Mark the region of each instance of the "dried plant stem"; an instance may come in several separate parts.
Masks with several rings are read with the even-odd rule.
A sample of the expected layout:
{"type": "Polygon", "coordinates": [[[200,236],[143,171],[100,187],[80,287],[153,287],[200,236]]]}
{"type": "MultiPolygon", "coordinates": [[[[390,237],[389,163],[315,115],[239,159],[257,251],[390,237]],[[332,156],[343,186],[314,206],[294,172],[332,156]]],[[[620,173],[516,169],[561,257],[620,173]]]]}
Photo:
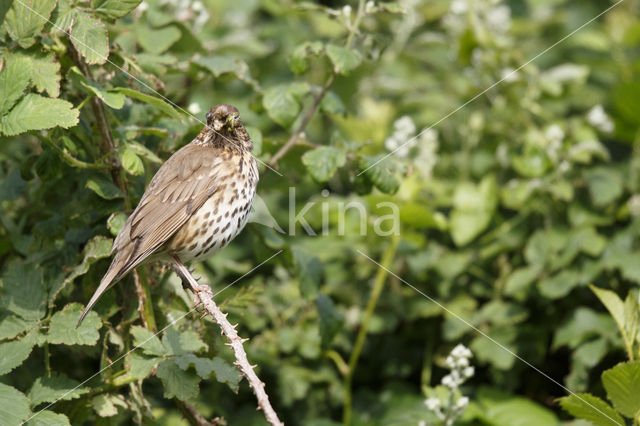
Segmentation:
{"type": "Polygon", "coordinates": [[[213,294],[208,286],[199,285],[193,276],[180,260],[174,257],[174,267],[183,280],[188,283],[195,295],[197,303],[201,304],[204,308],[207,314],[209,314],[220,327],[223,333],[229,341],[227,345],[231,347],[236,358],[234,364],[248,381],[256,396],[258,402],[258,406],[264,413],[266,420],[272,425],[285,425],[279,419],[275,411],[271,405],[267,394],[265,390],[265,384],[259,379],[254,370],[255,366],[250,365],[242,343],[248,340],[240,337],[236,331],[236,325],[232,325],[227,319],[227,314],[222,312],[213,300],[213,294]]]}

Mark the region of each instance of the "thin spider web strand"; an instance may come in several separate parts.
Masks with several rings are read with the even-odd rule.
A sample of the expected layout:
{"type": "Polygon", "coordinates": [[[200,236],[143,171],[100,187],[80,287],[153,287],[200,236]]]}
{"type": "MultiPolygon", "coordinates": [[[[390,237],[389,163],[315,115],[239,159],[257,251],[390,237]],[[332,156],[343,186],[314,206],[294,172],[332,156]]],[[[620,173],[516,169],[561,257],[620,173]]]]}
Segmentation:
{"type": "Polygon", "coordinates": [[[548,47],[520,66],[467,101],[450,112],[440,119],[423,130],[403,144],[399,146],[357,174],[359,176],[388,158],[404,147],[414,142],[423,134],[430,130],[456,113],[477,99],[496,86],[508,79],[513,75],[566,40],[574,35],[588,25],[617,6],[625,0],[618,0],[618,1],[565,36],[548,47]]]}
{"type": "Polygon", "coordinates": [[[574,396],[590,407],[609,419],[615,424],[619,424],[620,426],[624,426],[613,419],[605,413],[593,405],[588,402],[565,386],[544,372],[491,337],[454,312],[450,310],[433,298],[420,290],[378,262],[360,250],[356,249],[357,252],[387,272],[442,309],[462,322],[466,325],[504,350],[561,388],[571,395],[574,396]]]}
{"type": "MultiPolygon", "coordinates": [[[[164,331],[196,310],[199,305],[196,305],[190,310],[178,318],[171,321],[168,325],[128,351],[106,366],[82,382],[72,389],[68,391],[51,403],[39,410],[30,417],[23,421],[21,426],[41,413],[54,405],[59,401],[103,372],[108,369],[128,355],[145,344],[152,339],[164,331]]],[[[212,297],[216,296],[238,282],[251,273],[281,253],[284,250],[280,250],[247,272],[219,291],[215,293],[212,297]]]]}
{"type": "MultiPolygon", "coordinates": [[[[122,67],[119,66],[109,59],[107,54],[103,59],[146,88],[174,107],[202,124],[224,139],[233,144],[233,142],[191,113],[178,105],[129,72],[122,67]]],[[[21,0],[14,0],[16,1],[36,15],[43,19],[57,29],[65,34],[71,39],[82,45],[96,54],[101,57],[103,56],[94,49],[70,34],[70,32],[57,25],[47,18],[36,11],[21,0]]],[[[252,156],[260,163],[281,177],[284,175],[274,169],[251,153],[252,156]]]]}

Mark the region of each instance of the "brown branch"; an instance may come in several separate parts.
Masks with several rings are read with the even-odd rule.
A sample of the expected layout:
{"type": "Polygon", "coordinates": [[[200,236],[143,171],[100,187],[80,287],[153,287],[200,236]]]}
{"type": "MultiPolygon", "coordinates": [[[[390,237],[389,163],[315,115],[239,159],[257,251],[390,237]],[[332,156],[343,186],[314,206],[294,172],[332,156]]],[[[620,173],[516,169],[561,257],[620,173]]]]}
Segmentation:
{"type": "Polygon", "coordinates": [[[219,417],[212,418],[209,422],[203,415],[198,412],[196,408],[191,405],[187,403],[174,398],[175,403],[182,413],[183,415],[190,424],[196,426],[219,426],[226,425],[226,421],[219,417]]]}
{"type": "MultiPolygon", "coordinates": [[[[125,209],[130,210],[130,202],[127,188],[121,173],[122,168],[119,160],[117,156],[117,150],[118,146],[112,135],[107,119],[103,101],[97,97],[93,96],[90,101],[94,116],[96,120],[96,124],[100,132],[102,145],[102,151],[109,159],[111,176],[113,181],[123,193],[125,196],[125,209]]],[[[76,50],[71,42],[69,42],[69,49],[70,55],[73,61],[87,79],[93,79],[88,66],[82,58],[81,54],[76,50]]]]}
{"type": "Polygon", "coordinates": [[[271,159],[268,164],[273,167],[276,167],[278,162],[298,141],[299,137],[309,123],[321,101],[334,81],[336,74],[332,71],[319,93],[314,97],[314,101],[294,133],[290,137],[286,143],[277,151],[271,159]]]}
{"type": "Polygon", "coordinates": [[[177,272],[190,286],[195,296],[197,303],[203,306],[207,314],[209,314],[220,327],[223,333],[229,341],[227,345],[231,347],[234,352],[236,360],[234,363],[249,383],[258,401],[258,408],[263,411],[266,419],[272,426],[283,426],[276,413],[270,403],[269,398],[265,390],[265,384],[259,379],[254,370],[255,366],[250,365],[245,351],[242,344],[249,339],[240,338],[236,331],[237,324],[233,326],[227,319],[227,314],[222,312],[213,300],[213,294],[208,286],[199,285],[193,276],[179,259],[175,257],[173,265],[177,272]]]}

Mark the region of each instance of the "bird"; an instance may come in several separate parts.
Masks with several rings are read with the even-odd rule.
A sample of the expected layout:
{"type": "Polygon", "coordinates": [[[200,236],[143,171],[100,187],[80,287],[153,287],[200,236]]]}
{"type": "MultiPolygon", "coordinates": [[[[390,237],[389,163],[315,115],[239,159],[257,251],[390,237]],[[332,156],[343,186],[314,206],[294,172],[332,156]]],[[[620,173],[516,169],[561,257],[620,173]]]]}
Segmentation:
{"type": "Polygon", "coordinates": [[[206,125],[192,141],[174,153],[157,171],[142,196],[139,203],[115,238],[111,251],[112,261],[78,321],[78,327],[103,293],[140,264],[157,260],[170,263],[182,277],[184,284],[186,268],[184,262],[201,260],[215,254],[235,238],[246,225],[259,179],[257,163],[252,153],[253,143],[240,118],[238,109],[231,105],[221,104],[211,108],[206,117],[206,125]]]}

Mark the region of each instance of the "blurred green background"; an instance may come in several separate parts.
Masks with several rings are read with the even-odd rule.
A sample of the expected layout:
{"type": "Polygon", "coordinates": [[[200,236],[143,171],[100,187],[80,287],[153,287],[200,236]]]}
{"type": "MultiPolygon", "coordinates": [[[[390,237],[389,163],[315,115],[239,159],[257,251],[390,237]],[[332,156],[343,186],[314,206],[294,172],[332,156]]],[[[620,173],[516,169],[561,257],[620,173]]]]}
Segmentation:
{"type": "Polygon", "coordinates": [[[143,267],[110,290],[79,330],[74,323],[108,265],[111,242],[162,160],[196,135],[210,106],[221,103],[235,104],[254,141],[262,165],[255,220],[227,249],[195,268],[215,293],[282,249],[281,253],[215,298],[238,330],[276,411],[287,424],[438,424],[541,425],[574,422],[572,414],[597,424],[640,423],[640,384],[638,298],[640,279],[640,1],[452,0],[340,3],[258,1],[8,0],[0,6],[0,269],[0,424],[18,424],[48,406],[37,418],[48,424],[198,424],[218,417],[230,424],[265,424],[251,391],[232,365],[233,357],[216,325],[194,311],[122,359],[129,350],[192,309],[192,301],[171,271],[159,264],[143,267]],[[472,350],[473,375],[455,386],[446,384],[455,370],[446,356],[460,343],[472,350]],[[546,373],[548,378],[516,358],[514,354],[546,373]],[[583,396],[563,399],[568,393],[563,386],[583,396]],[[612,292],[594,293],[589,284],[612,292]]]}

